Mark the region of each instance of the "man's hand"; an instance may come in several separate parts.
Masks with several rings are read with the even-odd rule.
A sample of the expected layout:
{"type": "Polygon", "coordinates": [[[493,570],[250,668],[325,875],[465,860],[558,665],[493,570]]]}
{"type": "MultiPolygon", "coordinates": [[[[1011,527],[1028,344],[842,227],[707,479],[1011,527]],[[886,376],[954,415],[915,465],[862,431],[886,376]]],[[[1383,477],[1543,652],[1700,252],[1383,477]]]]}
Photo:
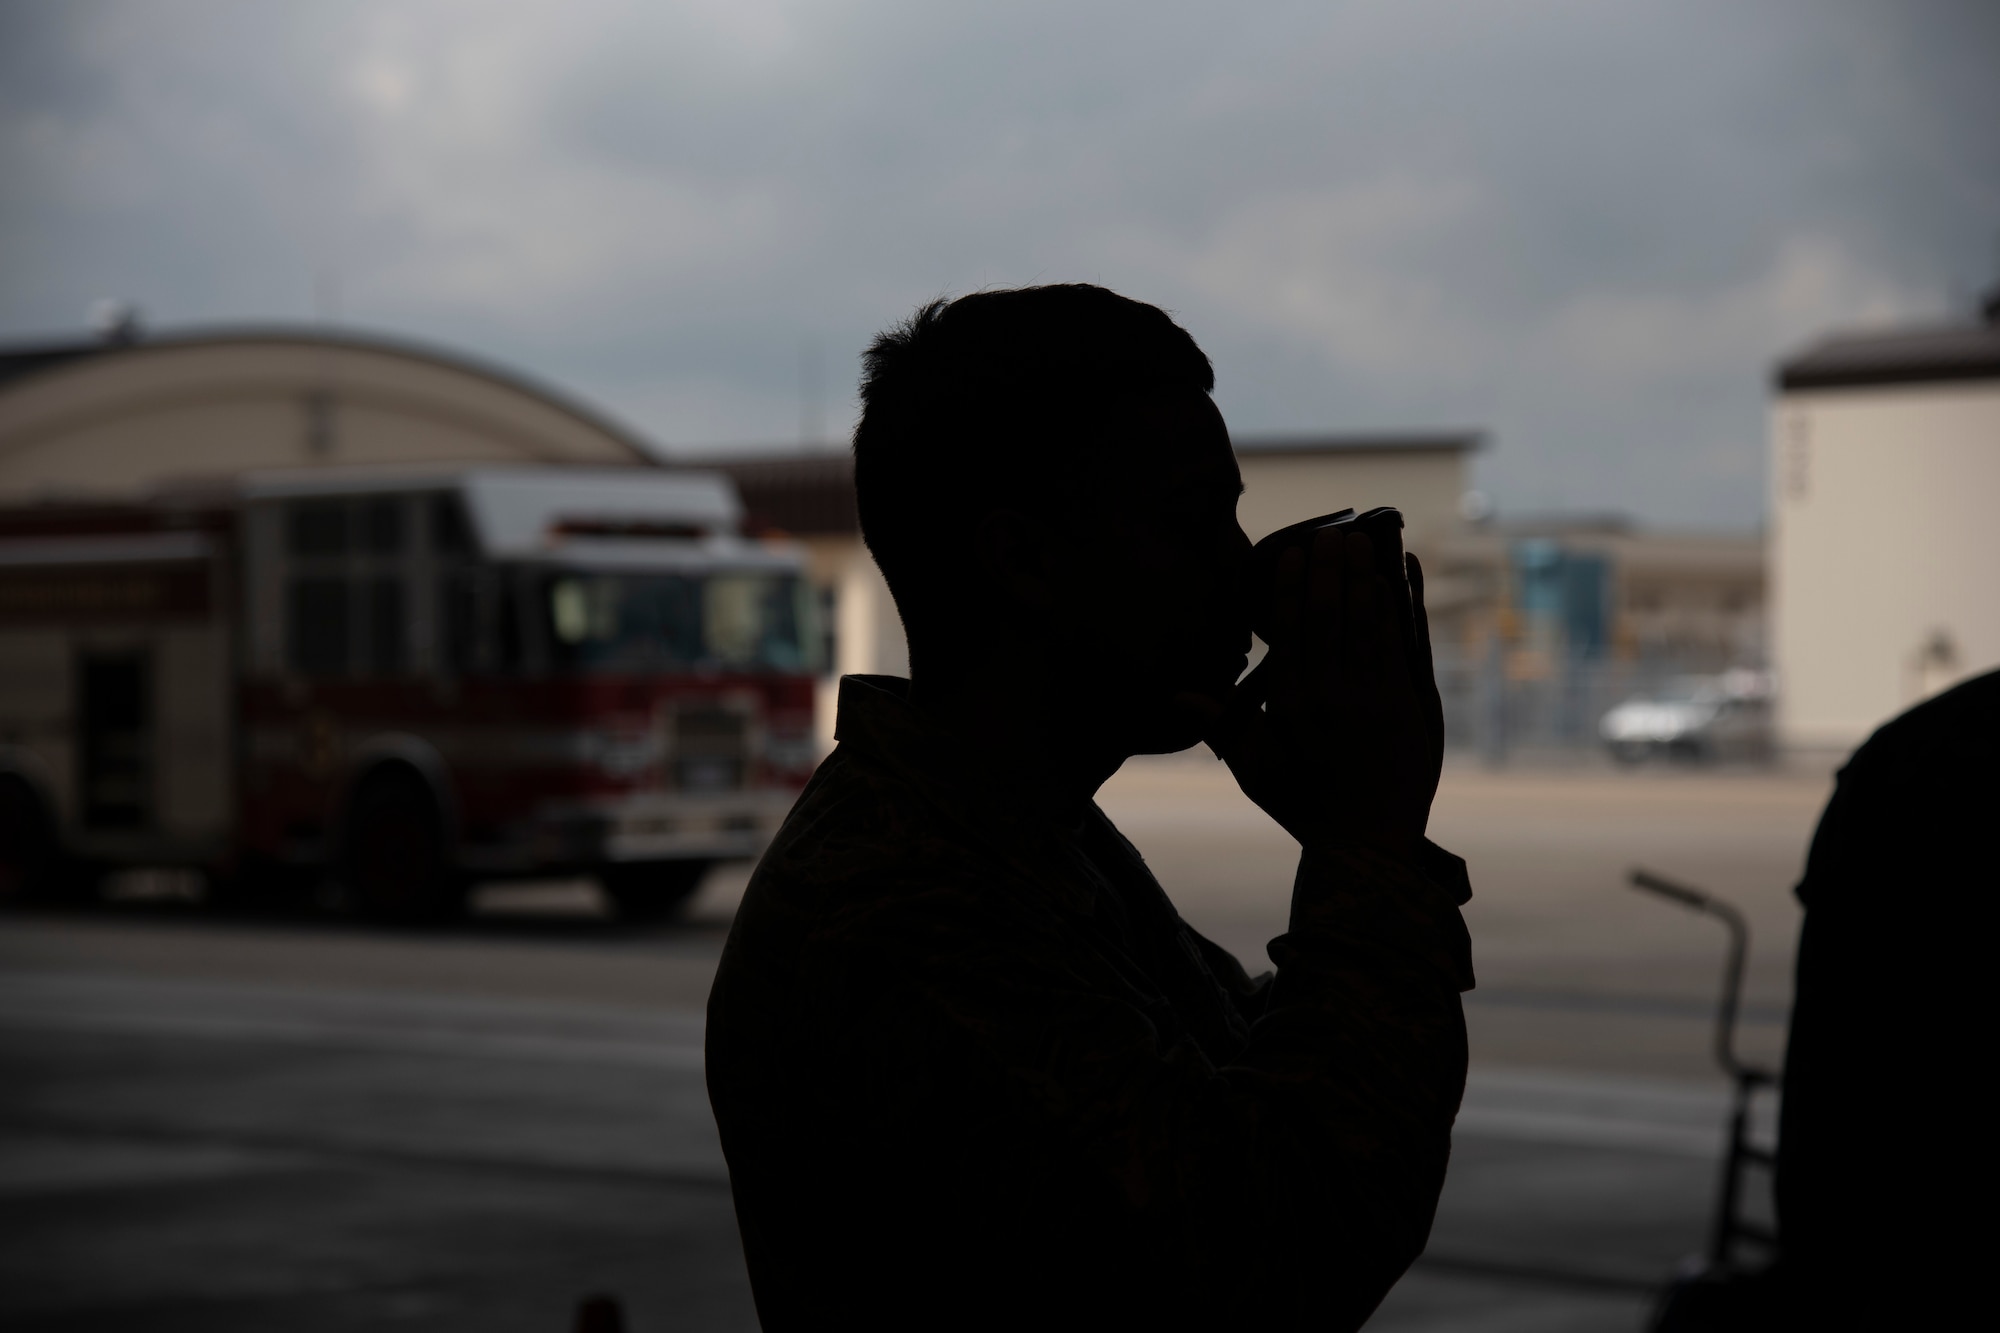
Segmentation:
{"type": "Polygon", "coordinates": [[[1369,537],[1335,530],[1319,532],[1309,554],[1290,550],[1279,560],[1270,652],[1236,688],[1209,735],[1209,744],[1228,764],[1245,792],[1309,849],[1364,846],[1413,861],[1425,832],[1442,762],[1442,708],[1434,678],[1420,562],[1406,555],[1414,634],[1407,629],[1401,591],[1375,571],[1369,537]]]}

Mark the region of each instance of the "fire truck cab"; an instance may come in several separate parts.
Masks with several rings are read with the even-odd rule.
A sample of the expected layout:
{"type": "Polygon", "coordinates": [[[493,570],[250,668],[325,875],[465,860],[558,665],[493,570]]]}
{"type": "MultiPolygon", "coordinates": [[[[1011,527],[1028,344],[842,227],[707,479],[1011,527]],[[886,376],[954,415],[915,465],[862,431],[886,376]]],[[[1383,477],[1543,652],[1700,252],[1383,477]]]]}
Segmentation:
{"type": "Polygon", "coordinates": [[[249,898],[332,881],[361,909],[419,919],[452,913],[475,880],[592,875],[627,915],[661,915],[685,900],[713,862],[757,855],[814,766],[813,687],[822,635],[799,553],[739,536],[740,505],[728,480],[708,473],[632,469],[521,469],[251,474],[220,497],[166,499],[117,509],[25,506],[0,516],[0,888],[71,887],[117,865],[200,867],[220,893],[249,898]]]}

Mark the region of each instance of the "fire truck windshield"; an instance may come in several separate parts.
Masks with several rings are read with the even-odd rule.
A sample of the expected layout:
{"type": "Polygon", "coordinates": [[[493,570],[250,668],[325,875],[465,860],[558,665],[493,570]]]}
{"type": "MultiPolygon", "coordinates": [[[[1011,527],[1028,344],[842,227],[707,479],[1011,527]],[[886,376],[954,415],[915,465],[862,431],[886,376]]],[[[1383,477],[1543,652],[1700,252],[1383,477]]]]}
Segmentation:
{"type": "Polygon", "coordinates": [[[758,571],[691,574],[566,571],[548,576],[544,604],[554,660],[562,667],[596,673],[704,669],[799,672],[812,668],[817,608],[809,585],[793,575],[758,571]]]}

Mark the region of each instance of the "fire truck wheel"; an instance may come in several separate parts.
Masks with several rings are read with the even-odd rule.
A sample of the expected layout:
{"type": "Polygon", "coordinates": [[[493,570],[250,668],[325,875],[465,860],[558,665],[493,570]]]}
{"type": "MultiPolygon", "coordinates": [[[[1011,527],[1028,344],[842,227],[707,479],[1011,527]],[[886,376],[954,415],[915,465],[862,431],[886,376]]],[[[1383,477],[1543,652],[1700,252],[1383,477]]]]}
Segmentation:
{"type": "Polygon", "coordinates": [[[434,922],[449,919],[462,909],[465,891],[448,863],[442,817],[428,788],[413,775],[390,773],[367,779],[352,799],[340,869],[342,878],[357,907],[366,916],[404,922],[434,922]]]}
{"type": "Polygon", "coordinates": [[[597,874],[600,883],[617,908],[620,917],[629,921],[659,921],[675,915],[695,893],[710,868],[710,862],[695,860],[622,863],[600,867],[597,874]]]}
{"type": "Polygon", "coordinates": [[[88,897],[95,883],[85,867],[64,857],[43,802],[30,784],[14,774],[0,775],[0,902],[75,900],[88,897]]]}

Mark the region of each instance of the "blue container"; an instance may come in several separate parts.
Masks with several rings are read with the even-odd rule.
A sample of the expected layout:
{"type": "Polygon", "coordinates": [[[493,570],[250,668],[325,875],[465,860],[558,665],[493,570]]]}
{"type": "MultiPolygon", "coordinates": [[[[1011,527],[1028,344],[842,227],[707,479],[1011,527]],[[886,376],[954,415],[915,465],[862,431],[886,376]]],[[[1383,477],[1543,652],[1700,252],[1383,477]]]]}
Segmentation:
{"type": "Polygon", "coordinates": [[[1609,643],[1611,575],[1611,561],[1603,554],[1569,551],[1549,538],[1516,541],[1512,549],[1514,605],[1533,634],[1563,656],[1573,659],[1595,660],[1604,657],[1609,643]]]}

